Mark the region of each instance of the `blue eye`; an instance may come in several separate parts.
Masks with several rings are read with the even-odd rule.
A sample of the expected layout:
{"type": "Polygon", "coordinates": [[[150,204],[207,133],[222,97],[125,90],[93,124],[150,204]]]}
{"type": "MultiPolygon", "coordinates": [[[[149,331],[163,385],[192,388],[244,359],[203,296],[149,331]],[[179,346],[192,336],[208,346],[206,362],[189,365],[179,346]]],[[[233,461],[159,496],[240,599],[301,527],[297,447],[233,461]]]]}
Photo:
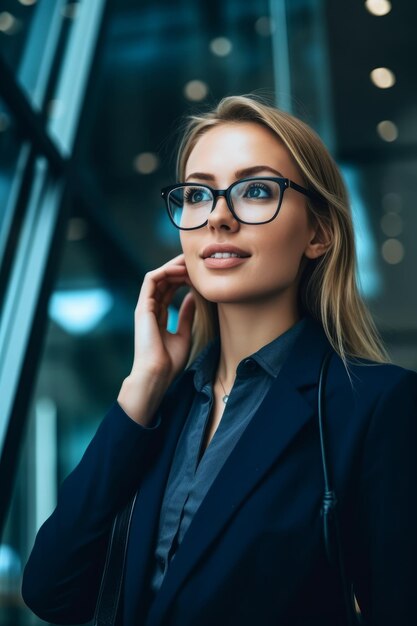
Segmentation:
{"type": "Polygon", "coordinates": [[[184,200],[186,203],[195,204],[203,202],[211,201],[211,196],[208,190],[201,188],[186,188],[184,195],[184,200]]]}
{"type": "Polygon", "coordinates": [[[244,196],[252,199],[256,199],[271,198],[271,192],[267,185],[263,183],[253,183],[246,189],[244,196]]]}

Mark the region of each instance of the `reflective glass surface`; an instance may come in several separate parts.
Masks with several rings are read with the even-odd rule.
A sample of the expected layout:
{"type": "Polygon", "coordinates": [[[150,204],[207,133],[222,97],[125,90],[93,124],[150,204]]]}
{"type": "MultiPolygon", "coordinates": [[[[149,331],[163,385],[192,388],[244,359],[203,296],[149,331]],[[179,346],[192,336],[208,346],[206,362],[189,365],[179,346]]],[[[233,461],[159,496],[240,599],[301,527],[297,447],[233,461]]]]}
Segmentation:
{"type": "Polygon", "coordinates": [[[23,57],[33,23],[40,6],[45,0],[32,1],[28,0],[21,2],[18,0],[3,0],[0,5],[0,53],[14,71],[18,69],[23,57]]]}
{"type": "Polygon", "coordinates": [[[348,10],[339,3],[310,0],[283,0],[287,15],[288,61],[291,69],[292,111],[314,127],[328,146],[340,166],[350,196],[357,249],[359,285],[394,362],[417,370],[417,290],[411,289],[417,265],[417,249],[414,243],[414,234],[417,230],[415,170],[416,166],[417,118],[415,103],[417,96],[413,62],[417,52],[417,45],[412,25],[416,18],[416,4],[400,2],[384,16],[378,17],[367,10],[364,3],[352,4],[348,10]],[[390,81],[383,83],[375,79],[377,75],[388,76],[390,81]]]}
{"type": "Polygon", "coordinates": [[[15,119],[10,111],[0,97],[0,265],[1,265],[6,239],[10,232],[12,218],[13,204],[13,193],[12,195],[13,184],[18,174],[17,170],[17,166],[20,150],[22,145],[22,141],[18,134],[15,119]]]}
{"type": "Polygon", "coordinates": [[[0,626],[39,625],[46,623],[33,616],[24,604],[20,594],[22,570],[33,544],[36,532],[55,507],[58,487],[78,462],[108,408],[115,400],[124,377],[129,373],[133,354],[133,313],[138,295],[138,285],[142,278],[123,266],[115,255],[109,255],[106,242],[96,235],[96,226],[78,213],[69,220],[65,245],[56,283],[49,301],[47,336],[32,402],[11,505],[0,549],[0,626]]]}
{"type": "Polygon", "coordinates": [[[82,1],[52,0],[3,0],[0,6],[0,55],[5,61],[34,106],[39,109],[44,109],[47,115],[57,114],[57,106],[52,97],[47,99],[51,92],[51,82],[55,81],[60,67],[60,62],[65,50],[66,43],[70,29],[77,17],[82,1]]]}

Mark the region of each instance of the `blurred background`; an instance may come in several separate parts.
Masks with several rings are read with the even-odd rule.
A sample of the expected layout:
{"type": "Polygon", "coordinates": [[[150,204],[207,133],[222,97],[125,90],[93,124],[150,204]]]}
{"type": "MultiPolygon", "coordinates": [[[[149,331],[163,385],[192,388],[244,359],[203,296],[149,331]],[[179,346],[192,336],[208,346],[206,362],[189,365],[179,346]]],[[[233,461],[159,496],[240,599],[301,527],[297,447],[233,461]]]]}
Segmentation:
{"type": "MultiPolygon", "coordinates": [[[[0,626],[44,624],[26,609],[19,594],[22,570],[39,527],[54,508],[58,486],[78,461],[129,371],[133,355],[133,314],[144,273],[179,253],[179,236],[170,224],[160,197],[160,188],[175,181],[175,153],[182,116],[214,105],[222,96],[255,92],[305,120],[316,129],[340,165],[349,190],[356,230],[360,286],[394,362],[417,370],[417,257],[416,166],[417,160],[416,3],[403,0],[122,0],[0,0],[0,626]]],[[[175,325],[176,300],[170,323],[175,325]]]]}

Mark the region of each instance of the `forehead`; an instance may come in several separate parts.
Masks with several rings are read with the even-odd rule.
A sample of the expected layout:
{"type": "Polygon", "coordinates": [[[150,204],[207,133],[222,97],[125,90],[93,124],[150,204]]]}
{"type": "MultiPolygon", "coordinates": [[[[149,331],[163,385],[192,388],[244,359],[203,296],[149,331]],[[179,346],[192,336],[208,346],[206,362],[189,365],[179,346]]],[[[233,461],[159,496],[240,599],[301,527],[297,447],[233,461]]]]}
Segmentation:
{"type": "Polygon", "coordinates": [[[299,177],[298,169],[290,153],[274,131],[258,123],[250,121],[246,122],[225,122],[208,130],[198,139],[189,156],[185,166],[185,177],[195,171],[210,173],[217,177],[230,175],[236,170],[263,164],[279,170],[287,177],[299,177]]]}

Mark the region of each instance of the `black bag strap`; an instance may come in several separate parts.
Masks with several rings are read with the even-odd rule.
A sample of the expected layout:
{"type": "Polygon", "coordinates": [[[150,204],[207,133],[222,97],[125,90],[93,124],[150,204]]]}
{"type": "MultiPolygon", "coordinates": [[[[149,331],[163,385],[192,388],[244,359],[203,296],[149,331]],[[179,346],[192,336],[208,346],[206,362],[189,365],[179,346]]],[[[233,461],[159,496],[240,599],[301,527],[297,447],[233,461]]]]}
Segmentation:
{"type": "Polygon", "coordinates": [[[331,566],[338,568],[339,576],[343,595],[346,614],[346,622],[348,626],[352,626],[363,623],[356,611],[354,607],[354,603],[353,586],[349,583],[347,578],[337,510],[337,498],[331,482],[326,446],[324,394],[326,377],[330,359],[334,352],[328,351],[323,360],[320,371],[318,393],[318,414],[320,441],[322,462],[324,481],[324,492],[322,506],[324,544],[327,558],[331,566]]]}
{"type": "Polygon", "coordinates": [[[136,492],[134,496],[127,504],[116,516],[113,522],[98,598],[93,623],[94,626],[114,626],[116,622],[117,613],[120,597],[127,547],[127,543],[133,510],[137,496],[136,492]]]}

